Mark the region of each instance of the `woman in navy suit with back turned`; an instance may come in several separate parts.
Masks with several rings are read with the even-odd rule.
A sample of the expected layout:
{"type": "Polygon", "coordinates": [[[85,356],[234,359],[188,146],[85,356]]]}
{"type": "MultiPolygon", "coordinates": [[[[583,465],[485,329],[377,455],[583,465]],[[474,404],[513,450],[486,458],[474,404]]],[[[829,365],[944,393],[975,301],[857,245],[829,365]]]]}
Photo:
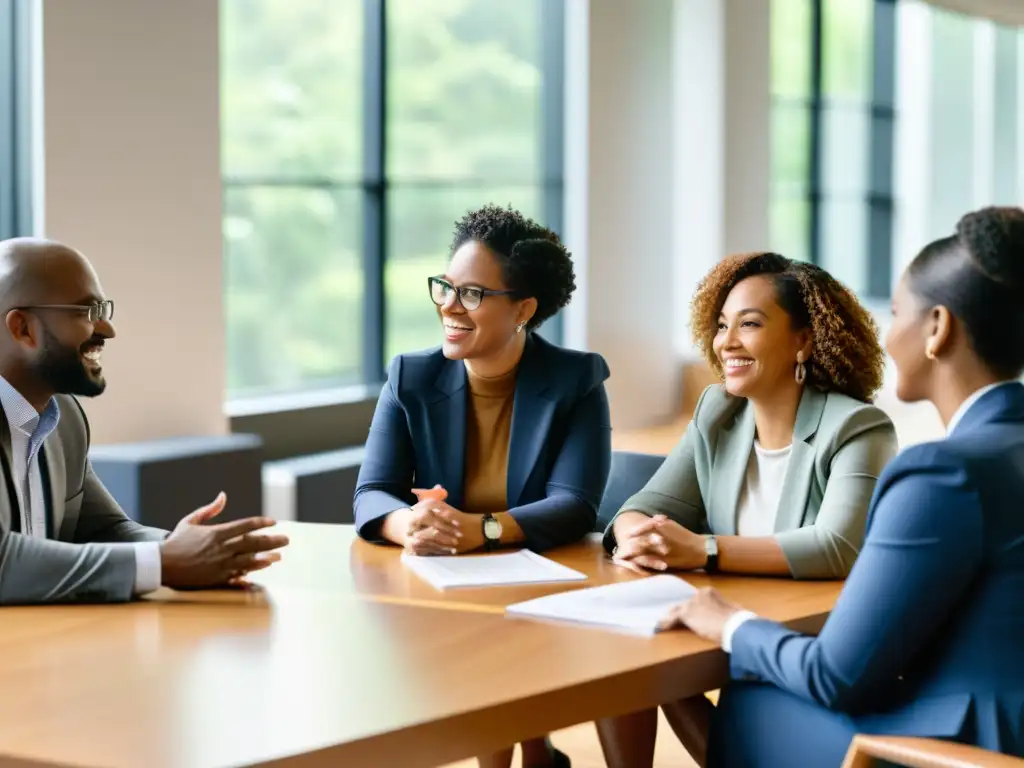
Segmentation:
{"type": "Polygon", "coordinates": [[[729,651],[732,682],[724,689],[709,732],[709,766],[840,766],[854,733],[933,737],[1024,757],[1024,517],[1020,501],[1024,487],[1024,340],[1024,211],[1018,208],[989,208],[963,216],[954,235],[931,243],[911,263],[896,290],[887,347],[898,371],[897,394],[902,401],[932,401],[947,427],[946,439],[907,448],[891,462],[879,479],[869,512],[864,546],[819,637],[807,637],[742,611],[708,589],[673,611],[666,625],[683,624],[729,651]]]}
{"type": "MultiPolygon", "coordinates": [[[[446,274],[429,278],[429,294],[437,307],[445,338],[441,348],[397,356],[393,360],[372,421],[354,499],[356,530],[364,539],[394,543],[415,554],[459,554],[509,545],[544,550],[578,540],[593,530],[610,468],[611,430],[605,383],[610,371],[601,356],[559,348],[534,334],[537,327],[567,304],[575,288],[572,260],[556,234],[512,210],[488,205],[458,221],[446,274]],[[413,488],[437,489],[447,498],[415,498],[413,488]]],[[[524,766],[569,766],[569,760],[544,737],[523,743],[524,766]]],[[[514,749],[480,759],[480,765],[510,766],[514,749]]]]}

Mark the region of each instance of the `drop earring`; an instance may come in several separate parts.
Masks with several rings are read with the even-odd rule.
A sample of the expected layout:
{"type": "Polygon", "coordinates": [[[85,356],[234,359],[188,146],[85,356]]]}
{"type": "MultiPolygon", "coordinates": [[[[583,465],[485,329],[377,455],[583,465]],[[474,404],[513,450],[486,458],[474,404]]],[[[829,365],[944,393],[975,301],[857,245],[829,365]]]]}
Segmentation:
{"type": "Polygon", "coordinates": [[[804,363],[804,356],[802,351],[799,351],[797,357],[797,363],[795,371],[795,379],[798,384],[803,384],[806,377],[806,369],[804,363]]]}
{"type": "Polygon", "coordinates": [[[517,334],[522,332],[525,324],[523,323],[519,323],[516,327],[516,332],[517,334]]]}

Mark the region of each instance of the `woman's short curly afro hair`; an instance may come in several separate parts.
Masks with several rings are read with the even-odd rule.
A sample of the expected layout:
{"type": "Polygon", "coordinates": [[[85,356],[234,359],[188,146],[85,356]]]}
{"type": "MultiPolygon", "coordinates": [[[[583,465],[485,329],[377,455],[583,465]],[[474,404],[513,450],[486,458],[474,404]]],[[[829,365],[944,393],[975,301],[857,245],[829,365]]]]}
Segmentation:
{"type": "Polygon", "coordinates": [[[571,254],[565,247],[557,234],[509,207],[505,209],[495,205],[488,205],[468,213],[456,223],[451,249],[453,253],[467,242],[476,241],[486,246],[499,259],[507,287],[519,298],[536,298],[538,308],[526,327],[535,329],[569,303],[576,286],[571,254]]]}
{"type": "Polygon", "coordinates": [[[812,353],[807,365],[807,383],[820,391],[835,391],[864,402],[871,402],[882,384],[884,372],[884,356],[876,323],[852,292],[823,269],[812,264],[795,261],[774,253],[761,252],[728,257],[713,267],[700,284],[691,302],[691,328],[694,341],[711,367],[719,376],[723,376],[721,364],[712,347],[718,331],[719,315],[729,293],[736,284],[749,277],[764,276],[772,281],[778,304],[789,314],[796,329],[811,329],[812,353]]]}

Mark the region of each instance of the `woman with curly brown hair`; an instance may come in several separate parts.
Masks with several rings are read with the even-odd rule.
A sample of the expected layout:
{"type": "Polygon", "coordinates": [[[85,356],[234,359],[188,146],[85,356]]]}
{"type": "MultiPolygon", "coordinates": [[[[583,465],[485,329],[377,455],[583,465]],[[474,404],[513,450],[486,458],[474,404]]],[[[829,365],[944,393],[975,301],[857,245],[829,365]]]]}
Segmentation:
{"type": "MultiPolygon", "coordinates": [[[[851,292],[821,268],[770,252],[729,257],[715,266],[700,285],[693,300],[691,325],[696,344],[725,383],[708,387],[701,396],[685,434],[646,486],[626,502],[605,531],[605,546],[617,561],[630,567],[660,571],[694,569],[799,578],[845,578],[857,557],[864,534],[867,509],[879,475],[898,450],[893,422],[870,401],[883,382],[884,359],[874,321],[851,292]]],[[[656,709],[598,723],[605,758],[610,766],[651,766],[657,726],[656,709]]],[[[665,707],[666,716],[695,761],[703,765],[712,703],[700,695],[665,707]]]]}

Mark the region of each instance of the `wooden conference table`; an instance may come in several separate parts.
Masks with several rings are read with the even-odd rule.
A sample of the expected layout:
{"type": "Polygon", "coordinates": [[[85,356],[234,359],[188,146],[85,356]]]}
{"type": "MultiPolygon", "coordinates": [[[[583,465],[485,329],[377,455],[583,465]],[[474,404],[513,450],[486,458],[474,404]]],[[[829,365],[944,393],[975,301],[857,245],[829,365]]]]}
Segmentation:
{"type": "MultiPolygon", "coordinates": [[[[282,523],[278,527],[293,538],[281,562],[259,575],[260,589],[249,592],[157,592],[145,601],[121,605],[6,607],[0,613],[0,766],[70,766],[144,768],[205,768],[217,766],[437,766],[598,717],[623,713],[722,686],[726,679],[726,657],[719,649],[684,630],[643,639],[600,630],[504,618],[504,605],[555,591],[641,578],[608,562],[595,539],[548,554],[554,559],[588,574],[588,581],[557,585],[437,592],[404,569],[395,550],[357,541],[351,526],[282,523]]],[[[713,582],[726,596],[760,614],[811,632],[819,630],[842,584],[690,574],[686,578],[698,587],[713,582]]]]}

